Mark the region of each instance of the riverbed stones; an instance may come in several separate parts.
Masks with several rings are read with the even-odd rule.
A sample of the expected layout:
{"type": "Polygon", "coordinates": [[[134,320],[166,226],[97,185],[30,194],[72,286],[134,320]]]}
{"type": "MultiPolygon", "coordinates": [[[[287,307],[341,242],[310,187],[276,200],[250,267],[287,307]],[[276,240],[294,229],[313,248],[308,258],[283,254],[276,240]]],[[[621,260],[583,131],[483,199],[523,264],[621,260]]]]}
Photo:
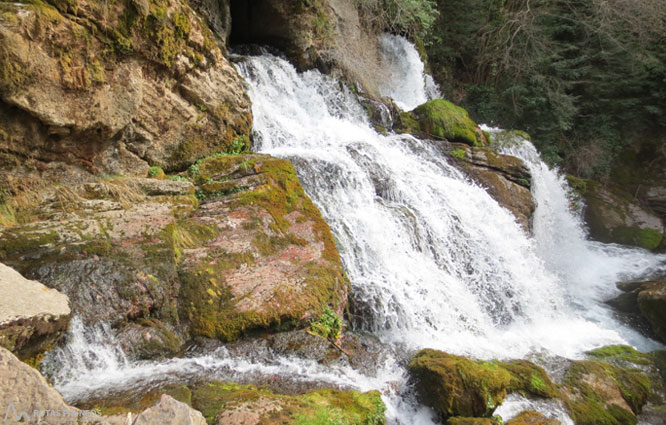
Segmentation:
{"type": "Polygon", "coordinates": [[[523,411],[516,416],[510,420],[506,422],[506,425],[562,425],[560,421],[546,417],[540,413],[532,411],[523,411]]]}
{"type": "Polygon", "coordinates": [[[0,263],[0,292],[2,296],[0,300],[0,346],[9,349],[21,358],[26,359],[35,356],[54,345],[67,328],[71,315],[68,297],[54,289],[50,289],[36,281],[26,279],[12,268],[0,263]]]}

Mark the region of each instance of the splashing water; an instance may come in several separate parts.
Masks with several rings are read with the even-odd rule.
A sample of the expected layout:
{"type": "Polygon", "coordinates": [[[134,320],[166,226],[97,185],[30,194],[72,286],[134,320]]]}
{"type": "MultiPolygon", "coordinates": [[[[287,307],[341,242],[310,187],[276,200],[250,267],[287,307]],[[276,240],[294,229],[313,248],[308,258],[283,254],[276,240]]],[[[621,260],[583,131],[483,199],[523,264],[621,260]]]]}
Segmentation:
{"type": "MultiPolygon", "coordinates": [[[[371,128],[363,109],[348,90],[340,89],[338,82],[313,70],[300,74],[283,59],[266,54],[242,59],[237,66],[248,83],[253,106],[256,150],[292,160],[305,188],[328,221],[335,236],[343,263],[353,286],[355,327],[376,334],[385,345],[410,351],[428,347],[477,358],[581,357],[585,351],[604,345],[629,342],[645,350],[657,345],[616,322],[600,301],[614,295],[614,282],[665,269],[665,256],[655,256],[644,251],[586,241],[581,220],[570,212],[565,181],[542,162],[531,144],[517,137],[498,149],[523,159],[532,172],[536,208],[533,237],[526,235],[510,213],[448,163],[437,142],[417,140],[410,136],[380,135],[371,128]]],[[[103,328],[87,332],[75,321],[66,346],[51,353],[45,362],[57,387],[68,400],[79,400],[92,393],[172,380],[186,382],[194,376],[235,381],[254,375],[275,375],[363,390],[380,389],[384,394],[389,424],[434,424],[433,412],[415,402],[406,383],[405,373],[390,354],[373,377],[348,368],[323,366],[309,360],[268,355],[260,360],[238,358],[222,348],[208,354],[158,362],[130,362],[120,353],[112,335],[103,328]]],[[[559,404],[529,405],[551,417],[571,423],[559,404]]],[[[516,414],[526,401],[510,397],[499,412],[508,418],[516,414]]],[[[417,100],[411,93],[395,90],[390,93],[409,110],[417,100]]],[[[495,135],[500,130],[486,129],[495,135]]]]}

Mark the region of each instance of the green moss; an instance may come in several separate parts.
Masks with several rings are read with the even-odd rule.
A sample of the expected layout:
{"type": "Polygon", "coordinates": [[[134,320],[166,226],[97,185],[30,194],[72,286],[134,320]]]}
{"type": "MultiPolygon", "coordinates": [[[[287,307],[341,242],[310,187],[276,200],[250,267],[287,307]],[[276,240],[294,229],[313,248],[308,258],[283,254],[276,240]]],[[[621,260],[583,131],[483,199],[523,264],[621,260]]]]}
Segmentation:
{"type": "Polygon", "coordinates": [[[612,345],[603,347],[587,352],[588,355],[594,358],[605,361],[611,361],[618,360],[631,363],[638,365],[647,365],[650,361],[650,355],[638,351],[631,346],[623,345],[612,345]]]}
{"type": "Polygon", "coordinates": [[[474,146],[480,146],[486,143],[482,132],[476,124],[470,119],[466,110],[448,101],[441,99],[436,99],[427,102],[419,106],[409,113],[409,118],[403,114],[401,116],[403,125],[408,132],[421,132],[433,136],[455,142],[465,143],[474,146]]]}
{"type": "Polygon", "coordinates": [[[566,175],[566,179],[570,187],[578,194],[583,195],[587,192],[588,188],[587,187],[587,180],[578,178],[572,175],[566,175]]]}
{"type": "Polygon", "coordinates": [[[157,166],[153,166],[149,168],[148,173],[148,177],[159,179],[163,179],[167,177],[161,167],[157,166]]]}
{"type": "Polygon", "coordinates": [[[648,250],[653,250],[659,247],[663,238],[663,234],[655,229],[645,228],[640,228],[635,226],[633,227],[618,227],[611,230],[612,236],[618,243],[636,246],[644,248],[648,250]]]}
{"type": "Polygon", "coordinates": [[[31,71],[25,68],[17,58],[12,56],[6,46],[0,46],[0,92],[12,93],[17,91],[29,84],[33,77],[31,71]]]}
{"type": "Polygon", "coordinates": [[[457,159],[458,159],[462,160],[466,158],[466,151],[463,149],[455,149],[450,152],[451,156],[457,159]]]}
{"type": "Polygon", "coordinates": [[[508,362],[499,362],[498,365],[511,373],[511,381],[509,387],[510,392],[516,391],[528,395],[547,398],[555,398],[560,396],[560,392],[556,385],[552,382],[544,369],[528,361],[522,360],[516,360],[508,362]]]}
{"type": "Polygon", "coordinates": [[[17,256],[21,254],[38,250],[56,244],[60,239],[59,235],[55,232],[51,231],[47,232],[33,232],[23,231],[19,230],[15,232],[5,232],[0,240],[0,259],[6,259],[8,255],[17,256]]]}

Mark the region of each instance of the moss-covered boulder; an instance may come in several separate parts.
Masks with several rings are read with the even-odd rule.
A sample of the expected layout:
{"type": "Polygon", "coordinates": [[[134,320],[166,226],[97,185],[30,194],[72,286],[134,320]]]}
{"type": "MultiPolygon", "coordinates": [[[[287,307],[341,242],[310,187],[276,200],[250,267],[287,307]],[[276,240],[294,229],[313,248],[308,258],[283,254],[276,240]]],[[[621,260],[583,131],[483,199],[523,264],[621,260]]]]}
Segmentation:
{"type": "Polygon", "coordinates": [[[364,393],[330,389],[320,389],[296,396],[281,395],[252,386],[229,383],[211,383],[192,388],[192,406],[202,412],[208,423],[221,425],[244,424],[288,425],[317,424],[381,425],[385,423],[385,406],[378,391],[372,391],[364,393]]]}
{"type": "Polygon", "coordinates": [[[445,419],[453,416],[472,417],[489,417],[502,402],[509,392],[520,392],[528,396],[543,397],[557,396],[559,392],[543,369],[527,361],[495,362],[472,361],[467,358],[429,349],[419,351],[409,364],[408,368],[418,394],[423,403],[431,407],[445,419]]]}
{"type": "Polygon", "coordinates": [[[470,119],[466,110],[446,100],[436,99],[427,102],[410,111],[401,114],[402,130],[416,135],[429,136],[454,142],[464,143],[473,146],[480,146],[488,143],[486,136],[476,123],[470,119]]]}
{"type": "Polygon", "coordinates": [[[524,411],[519,414],[510,420],[506,422],[506,425],[561,425],[561,422],[555,419],[548,418],[540,413],[532,411],[524,411]]]}
{"type": "Polygon", "coordinates": [[[576,189],[585,201],[585,218],[591,237],[602,242],[613,243],[635,246],[651,250],[655,250],[659,248],[662,242],[665,229],[663,222],[649,207],[642,205],[635,201],[634,195],[616,186],[609,185],[605,186],[600,183],[589,180],[578,180],[576,189]]]}
{"type": "Polygon", "coordinates": [[[580,361],[572,364],[565,377],[565,383],[562,391],[564,402],[574,421],[577,425],[635,425],[638,421],[636,417],[647,401],[651,391],[650,381],[648,376],[638,370],[618,367],[609,363],[594,361],[580,361]]]}
{"type": "Polygon", "coordinates": [[[199,185],[197,196],[202,200],[200,208],[183,224],[194,228],[211,226],[216,229],[216,234],[194,243],[185,243],[179,257],[179,276],[182,283],[180,295],[183,317],[190,322],[192,334],[227,340],[232,340],[248,330],[280,326],[285,328],[316,322],[324,315],[340,317],[346,304],[348,284],[329,228],[316,207],[303,191],[293,167],[289,162],[264,155],[220,156],[201,161],[191,168],[191,176],[199,185]]]}

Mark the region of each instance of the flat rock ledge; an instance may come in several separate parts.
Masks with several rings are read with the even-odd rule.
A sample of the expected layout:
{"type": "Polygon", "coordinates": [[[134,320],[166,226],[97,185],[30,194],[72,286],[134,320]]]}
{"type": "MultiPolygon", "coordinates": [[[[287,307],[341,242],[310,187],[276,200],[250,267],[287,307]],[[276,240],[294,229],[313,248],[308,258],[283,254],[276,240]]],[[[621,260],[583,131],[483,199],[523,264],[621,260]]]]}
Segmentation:
{"type": "Polygon", "coordinates": [[[0,263],[0,319],[0,346],[12,351],[19,357],[23,359],[34,356],[46,350],[55,343],[67,328],[71,315],[68,297],[55,289],[51,289],[36,281],[27,279],[10,267],[0,263]]]}

